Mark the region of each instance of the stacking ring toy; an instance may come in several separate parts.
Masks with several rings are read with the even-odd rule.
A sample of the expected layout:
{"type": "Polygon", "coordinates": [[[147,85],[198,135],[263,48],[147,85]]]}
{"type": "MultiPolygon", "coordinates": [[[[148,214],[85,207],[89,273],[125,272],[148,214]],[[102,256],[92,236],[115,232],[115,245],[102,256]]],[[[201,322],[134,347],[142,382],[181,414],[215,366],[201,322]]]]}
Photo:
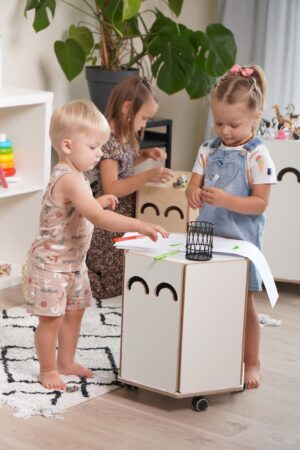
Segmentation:
{"type": "Polygon", "coordinates": [[[5,141],[0,141],[0,148],[8,148],[12,147],[12,142],[10,140],[6,139],[5,141]]]}
{"type": "Polygon", "coordinates": [[[4,163],[5,162],[14,162],[14,154],[12,153],[4,155],[2,155],[0,153],[0,164],[4,163]]]}
{"type": "Polygon", "coordinates": [[[9,169],[14,167],[15,166],[14,161],[11,161],[7,162],[1,162],[2,168],[5,169],[9,169]]]}
{"type": "Polygon", "coordinates": [[[16,174],[16,170],[15,167],[10,167],[12,168],[6,168],[8,169],[3,168],[4,175],[7,177],[14,176],[16,174]]]}
{"type": "MultiPolygon", "coordinates": [[[[13,152],[13,148],[11,147],[1,147],[0,145],[0,155],[5,155],[14,153],[13,152]]],[[[1,141],[0,143],[1,145],[1,141]]]]}

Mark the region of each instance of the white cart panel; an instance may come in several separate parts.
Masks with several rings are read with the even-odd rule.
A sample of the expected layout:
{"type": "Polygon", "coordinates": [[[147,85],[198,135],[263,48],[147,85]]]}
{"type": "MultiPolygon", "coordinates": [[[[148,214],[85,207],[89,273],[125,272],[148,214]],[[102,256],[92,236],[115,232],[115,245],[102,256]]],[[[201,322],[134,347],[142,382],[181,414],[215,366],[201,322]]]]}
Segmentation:
{"type": "Polygon", "coordinates": [[[187,265],[185,279],[184,312],[183,318],[181,372],[179,393],[218,391],[224,389],[238,388],[242,383],[243,343],[246,283],[247,279],[247,261],[241,259],[222,262],[211,262],[199,264],[187,265]]]}
{"type": "Polygon", "coordinates": [[[177,376],[178,370],[179,336],[181,315],[182,284],[183,270],[182,264],[175,264],[169,261],[161,261],[157,262],[151,257],[127,253],[125,263],[122,322],[121,368],[120,372],[121,377],[150,387],[173,392],[177,390],[178,380],[177,376]],[[173,288],[174,292],[170,289],[161,283],[168,283],[173,288]],[[178,300],[173,300],[175,291],[178,300]],[[156,289],[160,290],[157,297],[156,289]],[[149,294],[145,291],[149,287],[149,294]]]}

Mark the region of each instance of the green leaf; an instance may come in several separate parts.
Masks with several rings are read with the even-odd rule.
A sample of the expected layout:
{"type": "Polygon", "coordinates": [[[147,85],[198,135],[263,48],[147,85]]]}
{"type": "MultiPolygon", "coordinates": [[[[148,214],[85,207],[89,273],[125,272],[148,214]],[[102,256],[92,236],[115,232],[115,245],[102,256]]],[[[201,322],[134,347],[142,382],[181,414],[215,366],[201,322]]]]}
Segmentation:
{"type": "Polygon", "coordinates": [[[215,83],[217,78],[211,77],[205,72],[198,67],[196,67],[192,78],[186,89],[191,99],[195,99],[203,97],[210,93],[215,83]]]}
{"type": "Polygon", "coordinates": [[[123,6],[122,21],[125,21],[137,15],[141,6],[142,0],[123,0],[123,6]]]}
{"type": "Polygon", "coordinates": [[[209,41],[206,34],[204,32],[200,31],[195,31],[194,34],[193,41],[194,41],[196,46],[199,47],[201,47],[204,52],[209,48],[209,41]]]}
{"type": "Polygon", "coordinates": [[[180,15],[182,7],[183,1],[184,0],[168,0],[168,3],[171,10],[175,13],[176,17],[178,17],[180,15]]]}
{"type": "Polygon", "coordinates": [[[194,69],[194,65],[193,61],[194,57],[193,48],[189,42],[190,41],[183,41],[182,37],[178,36],[173,36],[172,40],[165,43],[161,41],[162,45],[159,55],[156,58],[152,66],[152,73],[156,76],[158,87],[168,94],[172,94],[179,91],[187,86],[191,79],[194,69]]]}
{"type": "Polygon", "coordinates": [[[69,33],[69,38],[73,39],[78,42],[79,45],[81,46],[85,53],[85,55],[88,55],[91,51],[94,45],[94,38],[92,32],[86,27],[77,26],[71,25],[69,28],[68,35],[69,33]]]}
{"type": "Polygon", "coordinates": [[[151,29],[146,45],[148,53],[154,58],[151,67],[153,75],[156,77],[158,87],[168,94],[172,94],[186,87],[190,81],[194,71],[194,67],[195,49],[190,40],[191,31],[184,26],[176,23],[158,12],[157,18],[151,29]]]}
{"type": "Polygon", "coordinates": [[[85,53],[83,49],[76,40],[72,39],[67,39],[65,42],[61,41],[56,41],[54,45],[54,50],[59,63],[66,77],[69,81],[73,80],[83,69],[86,59],[85,53]]]}
{"type": "Polygon", "coordinates": [[[220,76],[230,68],[234,64],[236,57],[236,53],[237,49],[234,37],[232,32],[221,24],[212,24],[207,27],[206,32],[209,47],[206,65],[206,70],[209,75],[215,77],[220,76]]]}
{"type": "Polygon", "coordinates": [[[38,32],[46,28],[50,25],[50,21],[48,15],[49,10],[53,18],[54,18],[56,6],[56,0],[27,0],[27,2],[24,11],[25,16],[27,17],[27,11],[35,9],[35,15],[33,23],[33,27],[36,32],[38,32]]]}

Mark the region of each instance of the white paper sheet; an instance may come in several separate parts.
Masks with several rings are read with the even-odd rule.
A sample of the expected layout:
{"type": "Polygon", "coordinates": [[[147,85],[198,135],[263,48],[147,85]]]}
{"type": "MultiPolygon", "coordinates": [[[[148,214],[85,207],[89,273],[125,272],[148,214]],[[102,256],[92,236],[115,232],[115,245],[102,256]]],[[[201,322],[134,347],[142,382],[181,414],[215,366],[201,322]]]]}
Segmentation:
{"type": "MultiPolygon", "coordinates": [[[[221,238],[223,237],[213,236],[213,253],[234,254],[248,258],[252,262],[254,263],[261,276],[268,296],[272,307],[274,307],[279,296],[270,268],[264,256],[256,246],[249,242],[241,240],[221,238]]],[[[115,244],[115,247],[130,250],[145,250],[157,255],[177,249],[185,253],[186,233],[171,233],[168,238],[162,238],[161,235],[155,243],[150,238],[145,237],[134,240],[125,240],[115,244]]],[[[123,236],[125,237],[137,235],[137,233],[127,233],[123,236]]]]}
{"type": "Polygon", "coordinates": [[[218,253],[234,254],[246,257],[247,258],[254,263],[261,276],[267,293],[271,304],[272,308],[274,307],[279,296],[271,271],[267,262],[264,256],[260,250],[253,244],[249,242],[241,240],[228,239],[214,236],[213,241],[213,252],[218,253]]]}

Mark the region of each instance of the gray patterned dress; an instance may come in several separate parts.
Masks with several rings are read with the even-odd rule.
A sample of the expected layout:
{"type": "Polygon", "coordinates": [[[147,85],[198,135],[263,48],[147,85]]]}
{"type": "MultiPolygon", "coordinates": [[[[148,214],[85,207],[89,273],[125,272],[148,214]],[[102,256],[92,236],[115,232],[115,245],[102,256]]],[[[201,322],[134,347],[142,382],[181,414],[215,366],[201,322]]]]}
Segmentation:
{"type": "MultiPolygon", "coordinates": [[[[121,236],[123,233],[110,232],[95,227],[86,261],[93,296],[97,299],[104,299],[122,294],[123,269],[124,265],[124,252],[113,247],[112,240],[113,237],[121,236]]],[[[124,150],[113,134],[111,133],[109,140],[103,148],[103,155],[99,164],[106,159],[110,159],[118,161],[118,179],[126,178],[133,175],[133,163],[135,155],[131,147],[128,144],[124,150]]],[[[136,193],[119,198],[119,204],[117,205],[116,212],[129,217],[134,217],[135,213],[136,193]]],[[[100,176],[99,166],[93,171],[94,179],[92,186],[94,195],[96,198],[104,194],[100,176]]]]}

